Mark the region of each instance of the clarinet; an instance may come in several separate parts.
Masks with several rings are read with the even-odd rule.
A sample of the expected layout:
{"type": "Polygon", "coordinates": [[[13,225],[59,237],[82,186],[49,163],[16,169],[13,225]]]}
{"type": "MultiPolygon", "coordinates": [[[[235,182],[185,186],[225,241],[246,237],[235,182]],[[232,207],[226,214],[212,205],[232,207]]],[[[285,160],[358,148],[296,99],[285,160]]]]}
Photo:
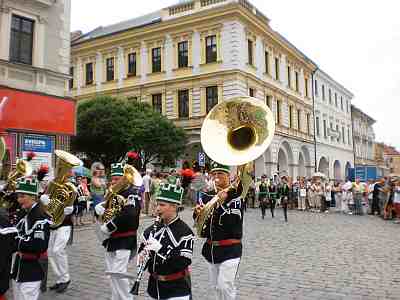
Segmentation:
{"type": "MultiPolygon", "coordinates": [[[[143,276],[145,269],[146,271],[147,264],[150,258],[150,251],[148,251],[146,255],[143,258],[142,262],[138,267],[137,272],[137,276],[133,286],[130,292],[130,294],[134,295],[138,295],[140,282],[143,276]]],[[[153,230],[150,234],[149,237],[153,236],[156,232],[158,226],[160,222],[160,216],[157,216],[153,225],[153,230]]]]}

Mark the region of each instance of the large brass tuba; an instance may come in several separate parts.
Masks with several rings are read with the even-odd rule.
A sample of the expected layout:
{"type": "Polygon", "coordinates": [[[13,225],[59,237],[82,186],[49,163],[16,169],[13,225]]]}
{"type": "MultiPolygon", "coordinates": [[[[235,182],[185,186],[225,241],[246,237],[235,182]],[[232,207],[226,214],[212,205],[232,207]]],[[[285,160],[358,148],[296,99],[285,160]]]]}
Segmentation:
{"type": "Polygon", "coordinates": [[[120,195],[118,193],[126,189],[131,185],[141,186],[143,181],[141,176],[139,172],[131,165],[125,163],[123,169],[124,172],[122,180],[113,186],[110,186],[107,191],[105,197],[105,201],[104,205],[105,211],[101,218],[102,223],[106,223],[110,221],[115,215],[119,213],[126,204],[127,199],[120,195]]]}
{"type": "Polygon", "coordinates": [[[82,165],[82,161],[74,155],[62,150],[55,150],[55,154],[57,158],[55,176],[54,180],[49,183],[47,190],[47,194],[49,195],[50,201],[46,207],[46,211],[51,217],[53,223],[51,227],[56,227],[62,224],[64,220],[64,208],[73,205],[77,194],[77,189],[71,182],[67,182],[70,172],[73,167],[82,165]]]}
{"type": "MultiPolygon", "coordinates": [[[[215,161],[221,164],[232,166],[237,166],[237,176],[238,180],[229,187],[234,189],[241,180],[243,185],[243,190],[247,190],[250,183],[248,166],[245,166],[263,154],[270,144],[273,138],[275,130],[275,122],[271,111],[264,102],[258,99],[250,97],[237,97],[222,102],[218,104],[209,112],[204,121],[201,130],[201,142],[203,149],[208,156],[215,161]]],[[[204,231],[207,221],[211,216],[216,208],[222,204],[218,196],[216,196],[205,205],[197,216],[195,221],[195,225],[197,232],[200,237],[204,237],[204,231]]]]}
{"type": "Polygon", "coordinates": [[[16,187],[16,183],[17,179],[22,177],[29,176],[32,174],[32,167],[30,163],[29,162],[22,159],[18,159],[16,163],[16,169],[13,171],[9,173],[7,180],[5,185],[0,192],[0,207],[8,208],[9,207],[11,203],[7,200],[8,196],[9,195],[15,191],[16,187]]]}

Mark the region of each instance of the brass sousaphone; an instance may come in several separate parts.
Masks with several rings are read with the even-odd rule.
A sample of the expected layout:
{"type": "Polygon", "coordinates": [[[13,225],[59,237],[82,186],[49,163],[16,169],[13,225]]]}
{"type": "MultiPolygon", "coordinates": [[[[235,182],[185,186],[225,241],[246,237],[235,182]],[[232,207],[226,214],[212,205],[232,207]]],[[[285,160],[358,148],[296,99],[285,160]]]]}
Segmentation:
{"type": "MultiPolygon", "coordinates": [[[[238,174],[243,183],[245,177],[248,172],[246,165],[256,159],[263,154],[270,144],[273,138],[275,130],[275,122],[272,112],[263,101],[252,97],[243,96],[226,100],[218,104],[209,112],[204,121],[201,130],[201,143],[204,151],[211,159],[221,164],[232,166],[238,166],[238,170],[243,172],[238,174]]],[[[220,199],[216,196],[203,207],[196,219],[196,228],[199,236],[203,237],[206,222],[220,204],[220,199]]],[[[244,190],[249,188],[244,186],[244,190]]]]}

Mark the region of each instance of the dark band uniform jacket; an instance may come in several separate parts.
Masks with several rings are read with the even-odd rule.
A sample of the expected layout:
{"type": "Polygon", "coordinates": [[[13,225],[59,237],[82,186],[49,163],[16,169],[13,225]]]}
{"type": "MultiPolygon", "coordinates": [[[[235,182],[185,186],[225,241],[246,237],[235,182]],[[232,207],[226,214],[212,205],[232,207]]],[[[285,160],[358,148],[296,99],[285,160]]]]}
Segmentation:
{"type": "Polygon", "coordinates": [[[0,295],[5,294],[9,287],[10,275],[12,256],[15,246],[14,244],[15,240],[15,233],[10,232],[11,226],[8,215],[5,209],[0,209],[0,232],[1,230],[0,237],[0,295]]]}
{"type": "Polygon", "coordinates": [[[155,254],[154,250],[150,252],[150,258],[148,262],[148,270],[150,274],[148,288],[148,292],[150,296],[156,299],[166,299],[174,297],[179,297],[186,296],[191,294],[191,284],[189,267],[191,263],[193,251],[194,234],[187,224],[182,221],[178,216],[167,225],[163,224],[159,224],[154,231],[153,225],[145,230],[142,237],[142,241],[138,253],[145,247],[145,242],[151,235],[162,244],[162,248],[155,254]]]}
{"type": "Polygon", "coordinates": [[[20,220],[17,225],[18,234],[16,238],[16,249],[17,253],[13,267],[12,278],[19,282],[28,282],[41,281],[44,276],[44,272],[39,262],[39,258],[47,255],[47,251],[50,234],[50,226],[51,222],[48,215],[45,213],[40,204],[35,203],[25,216],[25,217],[20,220]]]}
{"type": "Polygon", "coordinates": [[[137,248],[137,230],[139,226],[140,208],[140,199],[137,187],[132,186],[127,189],[119,193],[123,197],[128,200],[128,205],[124,206],[120,212],[110,221],[106,225],[111,234],[108,239],[104,240],[103,245],[108,252],[113,252],[117,250],[131,250],[135,252],[137,248]]]}
{"type": "MultiPolygon", "coordinates": [[[[244,205],[243,200],[240,196],[242,193],[242,186],[240,183],[237,189],[228,191],[228,196],[224,204],[215,209],[213,215],[208,219],[208,223],[206,223],[206,229],[204,230],[207,240],[202,249],[202,254],[208,262],[218,264],[229,259],[237,258],[242,256],[242,245],[241,241],[243,232],[243,215],[244,205]],[[219,240],[222,245],[217,245],[219,240]]],[[[211,192],[207,194],[203,194],[202,199],[203,203],[205,204],[215,196],[215,192],[211,192]]]]}

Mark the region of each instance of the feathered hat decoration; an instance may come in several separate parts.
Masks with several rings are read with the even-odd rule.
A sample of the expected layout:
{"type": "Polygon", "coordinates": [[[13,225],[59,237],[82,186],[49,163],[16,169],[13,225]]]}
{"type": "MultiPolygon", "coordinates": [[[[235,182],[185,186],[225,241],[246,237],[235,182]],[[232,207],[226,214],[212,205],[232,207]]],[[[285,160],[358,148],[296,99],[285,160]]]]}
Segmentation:
{"type": "Polygon", "coordinates": [[[40,181],[42,181],[46,175],[47,175],[49,171],[49,167],[46,165],[42,164],[37,172],[37,179],[40,181]]]}
{"type": "Polygon", "coordinates": [[[35,153],[31,151],[32,152],[28,152],[27,155],[27,161],[31,161],[36,155],[35,153]]]}

